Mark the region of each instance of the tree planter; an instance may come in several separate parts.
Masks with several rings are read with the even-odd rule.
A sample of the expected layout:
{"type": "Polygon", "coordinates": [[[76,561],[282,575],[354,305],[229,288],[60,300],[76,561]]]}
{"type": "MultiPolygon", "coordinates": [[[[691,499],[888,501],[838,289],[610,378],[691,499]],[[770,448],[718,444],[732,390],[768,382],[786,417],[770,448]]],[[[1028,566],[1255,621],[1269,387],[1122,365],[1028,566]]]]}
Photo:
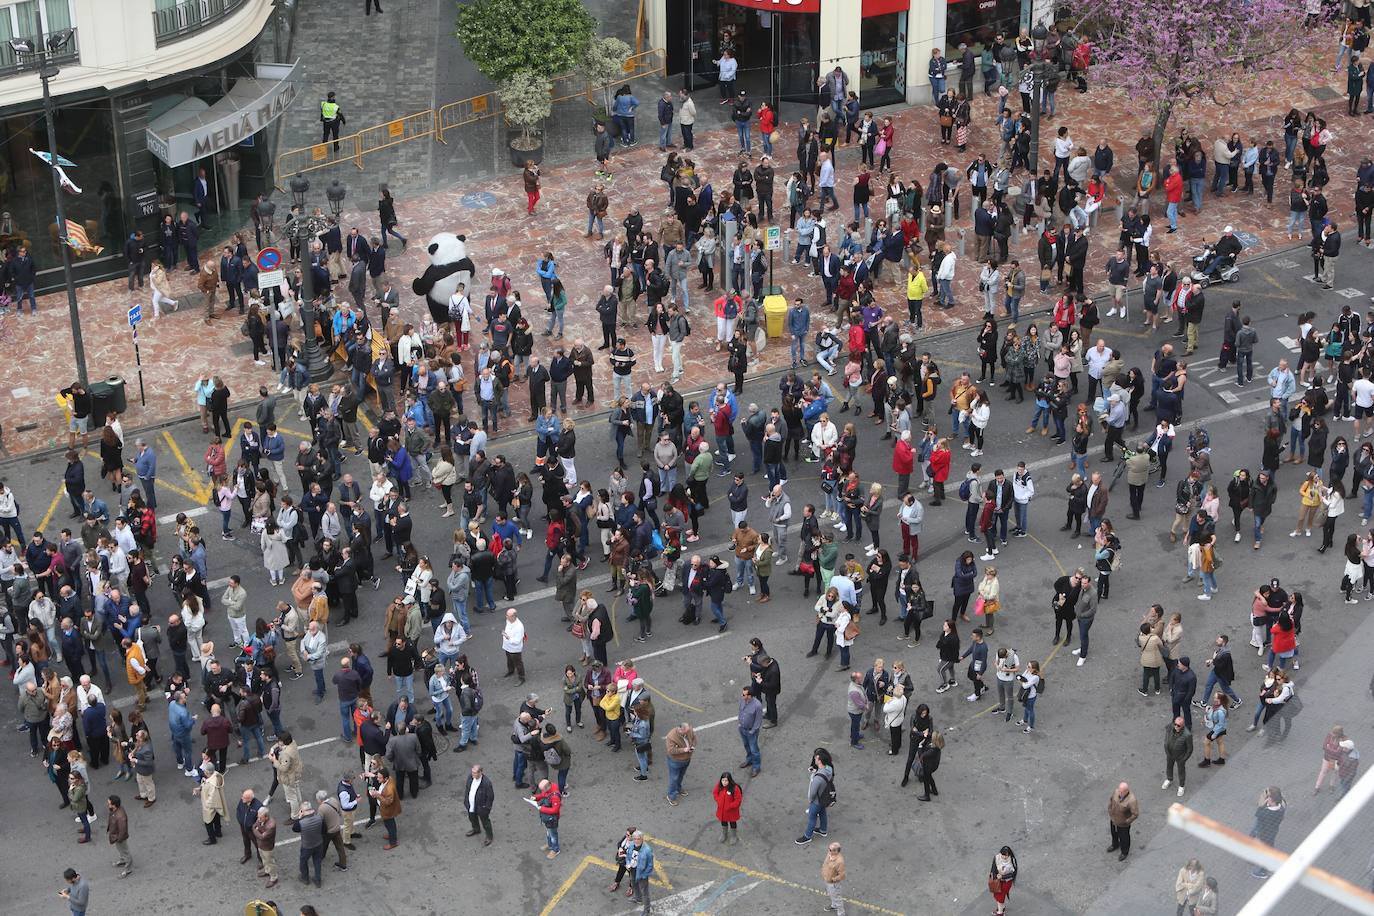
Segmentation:
{"type": "Polygon", "coordinates": [[[528,160],[538,164],[542,163],[544,153],[544,141],[542,136],[535,136],[525,140],[521,131],[508,131],[508,148],[511,164],[522,170],[528,160]],[[523,148],[532,144],[532,149],[523,148]]]}

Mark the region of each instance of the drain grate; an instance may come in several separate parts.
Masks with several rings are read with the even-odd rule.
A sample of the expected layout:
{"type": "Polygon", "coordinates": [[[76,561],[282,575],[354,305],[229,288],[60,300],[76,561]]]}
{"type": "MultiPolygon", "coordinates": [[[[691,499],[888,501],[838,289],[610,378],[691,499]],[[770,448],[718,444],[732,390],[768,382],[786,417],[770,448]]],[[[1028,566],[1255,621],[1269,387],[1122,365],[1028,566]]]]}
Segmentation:
{"type": "Polygon", "coordinates": [[[1324,102],[1337,100],[1344,97],[1335,90],[1328,86],[1314,86],[1307,89],[1309,94],[1319,101],[1324,102]]]}

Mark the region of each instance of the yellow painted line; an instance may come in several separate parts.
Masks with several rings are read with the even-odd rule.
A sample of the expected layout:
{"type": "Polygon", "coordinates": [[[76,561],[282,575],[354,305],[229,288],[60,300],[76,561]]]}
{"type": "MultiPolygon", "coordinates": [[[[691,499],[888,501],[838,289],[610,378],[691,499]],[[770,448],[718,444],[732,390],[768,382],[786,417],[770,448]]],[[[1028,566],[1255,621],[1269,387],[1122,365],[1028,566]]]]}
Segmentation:
{"type": "MultiPolygon", "coordinates": [[[[157,487],[176,493],[195,502],[201,502],[196,493],[166,482],[160,476],[157,480],[157,487]]],[[[136,470],[133,465],[125,461],[124,467],[133,477],[137,477],[136,470]]],[[[82,454],[100,460],[100,455],[87,447],[82,454]]]]}
{"type": "MultiPolygon", "coordinates": [[[[956,724],[946,728],[946,732],[953,732],[993,712],[994,707],[989,706],[961,721],[956,724]]],[[[1028,534],[1028,537],[1046,551],[1055,564],[1061,576],[1067,574],[1065,568],[1060,561],[1054,551],[1033,535],[1028,534]]],[[[1042,674],[1062,647],[1063,643],[1056,643],[1049,655],[1040,664],[1042,674]]]]}
{"type": "Polygon", "coordinates": [[[549,916],[563,899],[568,894],[595,857],[589,856],[584,858],[562,883],[540,912],[540,916],[549,916]]]}
{"type": "Polygon", "coordinates": [[[646,681],[645,686],[663,699],[671,703],[699,714],[703,714],[704,710],[686,703],[680,701],[670,696],[658,688],[646,681]]]}
{"type": "Polygon", "coordinates": [[[1060,561],[1054,551],[1032,534],[1027,533],[1028,537],[1046,551],[1055,564],[1061,576],[1067,574],[1065,568],[1060,561]]]}
{"type": "MultiPolygon", "coordinates": [[[[770,873],[751,868],[686,847],[675,844],[655,836],[646,836],[646,840],[659,847],[710,863],[727,870],[763,880],[821,897],[827,896],[823,890],[796,883],[770,873]]],[[[902,912],[847,897],[844,902],[857,908],[890,916],[906,916],[902,912]]]]}
{"type": "Polygon", "coordinates": [[[184,477],[188,485],[194,489],[196,504],[202,504],[208,501],[212,492],[211,485],[207,482],[201,483],[202,475],[198,474],[192,467],[171,435],[169,431],[163,431],[162,436],[170,451],[180,466],[184,477]]]}
{"type": "MultiPolygon", "coordinates": [[[[613,872],[617,871],[617,865],[594,855],[588,855],[583,858],[576,867],[562,883],[540,912],[539,916],[549,916],[572,889],[588,868],[593,866],[613,872]]],[[[673,888],[661,866],[656,861],[656,874],[660,877],[650,879],[649,885],[671,891],[673,888]]]]}
{"type": "Polygon", "coordinates": [[[45,530],[51,521],[58,507],[66,495],[65,487],[60,483],[57,487],[57,491],[50,503],[42,519],[35,530],[41,531],[45,530]]]}
{"type": "Polygon", "coordinates": [[[358,412],[358,418],[360,423],[369,434],[375,432],[375,428],[366,415],[360,408],[358,412]]]}

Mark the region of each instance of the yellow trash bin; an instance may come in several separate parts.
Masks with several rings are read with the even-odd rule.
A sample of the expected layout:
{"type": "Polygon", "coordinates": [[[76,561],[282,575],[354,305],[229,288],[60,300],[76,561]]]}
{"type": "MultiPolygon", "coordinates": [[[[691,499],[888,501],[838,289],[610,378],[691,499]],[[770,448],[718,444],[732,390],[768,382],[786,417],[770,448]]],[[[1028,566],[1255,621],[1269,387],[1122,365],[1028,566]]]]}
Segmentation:
{"type": "Polygon", "coordinates": [[[764,298],[764,310],[766,322],[767,336],[771,338],[778,338],[784,336],[785,322],[788,307],[785,297],[781,295],[769,295],[764,298]]]}

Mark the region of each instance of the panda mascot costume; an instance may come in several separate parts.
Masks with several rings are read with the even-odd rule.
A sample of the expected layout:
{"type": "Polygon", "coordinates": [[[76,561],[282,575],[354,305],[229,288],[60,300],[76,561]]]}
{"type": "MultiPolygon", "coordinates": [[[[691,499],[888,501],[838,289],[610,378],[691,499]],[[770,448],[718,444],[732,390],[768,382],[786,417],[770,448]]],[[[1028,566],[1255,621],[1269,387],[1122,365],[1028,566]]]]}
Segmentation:
{"type": "Polygon", "coordinates": [[[475,267],[468,255],[465,236],[451,233],[439,233],[430,239],[427,248],[430,264],[422,275],[413,281],[412,290],[415,295],[425,297],[431,317],[436,324],[441,325],[449,321],[449,301],[459,284],[463,284],[470,290],[475,267]]]}

